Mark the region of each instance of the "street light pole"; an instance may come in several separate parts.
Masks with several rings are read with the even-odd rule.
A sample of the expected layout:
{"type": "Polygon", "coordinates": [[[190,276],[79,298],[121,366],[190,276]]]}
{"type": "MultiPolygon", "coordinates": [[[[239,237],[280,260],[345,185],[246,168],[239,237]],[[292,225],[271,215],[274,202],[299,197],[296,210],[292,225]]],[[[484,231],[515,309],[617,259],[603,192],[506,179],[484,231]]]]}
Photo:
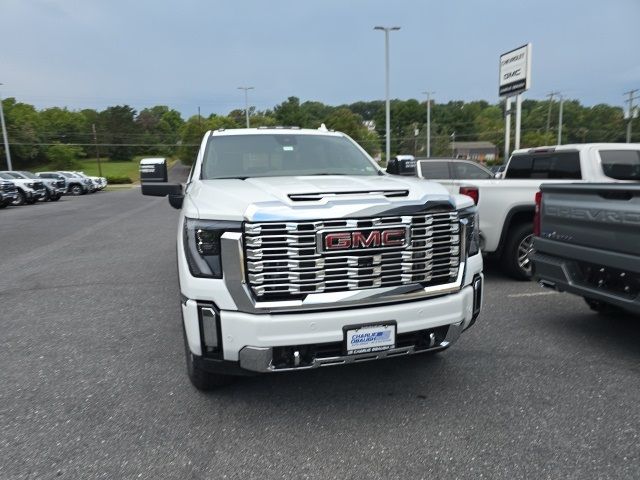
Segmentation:
{"type": "Polygon", "coordinates": [[[433,94],[436,92],[429,91],[421,92],[427,95],[427,143],[426,154],[427,158],[430,158],[431,152],[431,94],[433,94]]]}
{"type": "Polygon", "coordinates": [[[385,32],[385,107],[386,129],[386,162],[389,162],[391,146],[390,117],[390,104],[389,69],[390,71],[389,62],[389,32],[400,30],[400,27],[390,27],[376,26],[373,30],[380,30],[385,32]]]}
{"type": "Polygon", "coordinates": [[[238,87],[238,89],[244,90],[245,100],[245,110],[246,124],[246,128],[250,128],[249,114],[248,95],[248,90],[252,90],[255,88],[253,87],[238,87]]]}
{"type": "MultiPolygon", "coordinates": [[[[4,145],[7,162],[7,166],[8,170],[12,171],[12,166],[10,153],[8,139],[3,110],[2,96],[0,92],[0,121],[3,135],[4,145]]],[[[0,83],[0,87],[4,84],[0,83]]]]}

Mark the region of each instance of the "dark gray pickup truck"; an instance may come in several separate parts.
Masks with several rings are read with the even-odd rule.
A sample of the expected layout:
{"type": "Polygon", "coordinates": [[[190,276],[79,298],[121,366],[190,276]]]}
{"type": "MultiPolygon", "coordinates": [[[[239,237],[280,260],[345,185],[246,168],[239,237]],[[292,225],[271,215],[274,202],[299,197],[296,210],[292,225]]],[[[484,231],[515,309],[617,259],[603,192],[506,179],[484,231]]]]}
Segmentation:
{"type": "Polygon", "coordinates": [[[534,278],[544,286],[582,296],[593,310],[608,313],[620,309],[640,315],[640,184],[630,183],[608,184],[543,184],[536,198],[536,214],[533,262],[534,266],[534,278]]]}

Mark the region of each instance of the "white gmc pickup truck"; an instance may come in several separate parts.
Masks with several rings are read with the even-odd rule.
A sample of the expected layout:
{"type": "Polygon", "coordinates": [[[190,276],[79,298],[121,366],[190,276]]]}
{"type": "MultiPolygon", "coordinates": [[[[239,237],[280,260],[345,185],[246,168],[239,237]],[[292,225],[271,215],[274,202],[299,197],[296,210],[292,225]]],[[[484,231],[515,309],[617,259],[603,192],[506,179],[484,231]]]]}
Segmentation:
{"type": "Polygon", "coordinates": [[[481,310],[483,277],[475,207],[469,196],[451,195],[439,184],[386,175],[360,146],[343,133],[289,128],[261,128],[206,132],[186,185],[167,183],[166,163],[161,159],[141,160],[142,194],[169,197],[170,205],[181,209],[178,226],[177,251],[187,369],[192,383],[203,391],[226,383],[231,375],[292,371],[447,349],[475,320],[481,310]]]}
{"type": "Polygon", "coordinates": [[[628,181],[625,172],[636,162],[640,144],[579,144],[522,149],[514,151],[506,167],[503,179],[471,180],[434,178],[429,171],[443,171],[437,165],[438,159],[417,161],[417,174],[420,178],[441,183],[452,193],[463,193],[471,196],[477,202],[480,218],[480,234],[483,253],[497,257],[506,273],[517,279],[530,279],[532,274],[531,262],[529,258],[533,245],[533,223],[535,207],[535,196],[542,183],[591,182],[599,183],[628,181]]]}

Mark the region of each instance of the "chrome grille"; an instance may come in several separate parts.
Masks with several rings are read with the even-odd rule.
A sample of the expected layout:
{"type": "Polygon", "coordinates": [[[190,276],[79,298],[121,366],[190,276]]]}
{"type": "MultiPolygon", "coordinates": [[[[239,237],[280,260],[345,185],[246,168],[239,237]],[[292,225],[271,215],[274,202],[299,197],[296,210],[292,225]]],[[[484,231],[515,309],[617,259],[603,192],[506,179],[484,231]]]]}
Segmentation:
{"type": "Polygon", "coordinates": [[[246,223],[244,227],[244,241],[247,283],[258,300],[273,300],[298,298],[314,293],[358,290],[362,289],[415,284],[430,286],[454,282],[458,275],[461,253],[459,217],[456,211],[420,215],[317,221],[246,223]],[[317,245],[323,231],[343,232],[374,227],[387,228],[409,228],[409,238],[406,245],[375,251],[366,249],[321,253],[317,245]]]}

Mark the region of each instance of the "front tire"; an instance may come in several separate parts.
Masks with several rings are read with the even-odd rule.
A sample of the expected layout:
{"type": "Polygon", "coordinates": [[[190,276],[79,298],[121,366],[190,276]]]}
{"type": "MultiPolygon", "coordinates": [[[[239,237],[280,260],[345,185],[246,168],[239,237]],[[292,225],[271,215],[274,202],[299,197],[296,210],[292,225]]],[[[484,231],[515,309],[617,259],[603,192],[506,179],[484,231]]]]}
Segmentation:
{"type": "Polygon", "coordinates": [[[69,192],[71,195],[78,196],[83,194],[84,192],[81,186],[76,184],[73,185],[69,187],[69,192]]]}
{"type": "Polygon", "coordinates": [[[18,196],[12,203],[12,205],[16,206],[20,206],[25,204],[26,202],[26,196],[22,191],[18,190],[18,196]]]}
{"type": "Polygon", "coordinates": [[[523,281],[532,279],[532,263],[530,257],[533,245],[533,227],[529,222],[515,226],[509,233],[501,259],[502,268],[505,273],[515,279],[523,281]]]}
{"type": "Polygon", "coordinates": [[[233,377],[231,376],[216,374],[202,370],[195,361],[196,358],[190,350],[188,343],[186,332],[183,324],[183,333],[187,370],[189,378],[194,387],[201,391],[210,391],[229,384],[233,382],[233,377]]]}
{"type": "Polygon", "coordinates": [[[58,201],[61,197],[61,195],[59,194],[55,194],[57,195],[50,196],[49,199],[51,201],[58,201]]]}

